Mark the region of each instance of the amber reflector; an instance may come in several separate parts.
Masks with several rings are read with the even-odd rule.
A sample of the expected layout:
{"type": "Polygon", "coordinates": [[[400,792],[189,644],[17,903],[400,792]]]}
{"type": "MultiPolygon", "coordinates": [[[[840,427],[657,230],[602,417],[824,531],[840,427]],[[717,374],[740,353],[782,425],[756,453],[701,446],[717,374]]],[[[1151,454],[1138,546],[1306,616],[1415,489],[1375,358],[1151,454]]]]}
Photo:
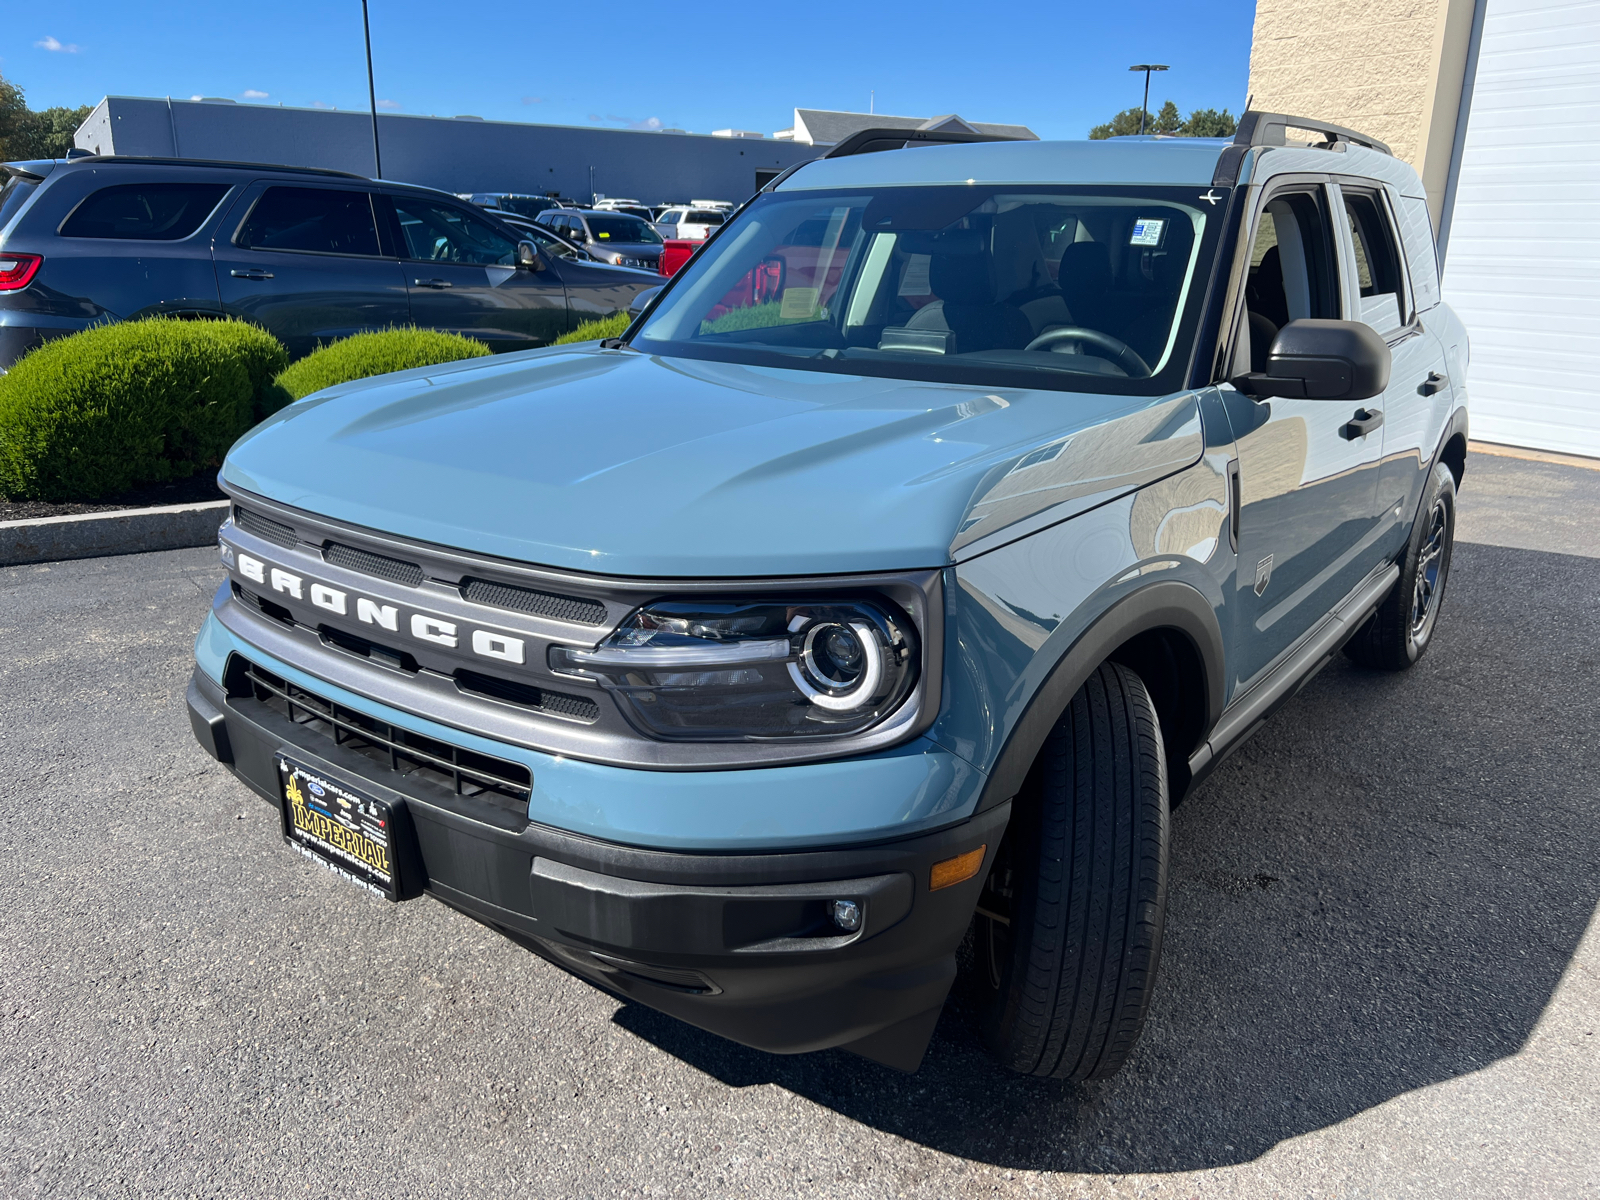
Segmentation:
{"type": "Polygon", "coordinates": [[[964,882],[976,875],[980,868],[987,848],[986,844],[956,857],[934,864],[930,873],[930,890],[937,890],[964,882]]]}

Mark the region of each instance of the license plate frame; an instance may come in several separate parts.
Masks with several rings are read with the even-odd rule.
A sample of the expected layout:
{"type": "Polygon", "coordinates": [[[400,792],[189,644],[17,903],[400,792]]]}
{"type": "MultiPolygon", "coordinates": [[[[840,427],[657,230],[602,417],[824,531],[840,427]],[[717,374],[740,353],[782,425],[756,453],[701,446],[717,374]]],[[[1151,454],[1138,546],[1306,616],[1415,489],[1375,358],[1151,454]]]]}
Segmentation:
{"type": "Polygon", "coordinates": [[[401,867],[400,839],[404,836],[403,807],[379,798],[319,769],[310,767],[281,752],[276,757],[279,779],[280,813],[284,839],[293,849],[368,893],[395,903],[407,897],[401,867]]]}

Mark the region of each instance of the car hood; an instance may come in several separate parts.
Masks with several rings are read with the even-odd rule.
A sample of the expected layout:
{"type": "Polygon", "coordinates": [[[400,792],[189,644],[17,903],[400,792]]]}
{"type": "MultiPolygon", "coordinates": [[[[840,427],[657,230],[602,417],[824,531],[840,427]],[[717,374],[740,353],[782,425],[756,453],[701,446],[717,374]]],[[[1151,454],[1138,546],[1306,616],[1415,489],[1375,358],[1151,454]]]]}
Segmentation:
{"type": "Polygon", "coordinates": [[[692,577],[824,574],[940,566],[993,548],[1195,462],[1204,446],[1193,393],[1156,398],[968,387],[562,347],[408,371],[331,388],[291,405],[241,438],[226,458],[221,477],[227,485],[332,519],[422,541],[529,563],[619,575],[692,577]]]}

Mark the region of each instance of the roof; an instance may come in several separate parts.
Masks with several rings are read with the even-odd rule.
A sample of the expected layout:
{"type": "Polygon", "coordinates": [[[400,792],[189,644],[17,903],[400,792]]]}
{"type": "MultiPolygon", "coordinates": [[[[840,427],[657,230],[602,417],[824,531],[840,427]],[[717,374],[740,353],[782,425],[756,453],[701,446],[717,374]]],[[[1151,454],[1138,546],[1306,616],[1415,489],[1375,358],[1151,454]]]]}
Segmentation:
{"type": "Polygon", "coordinates": [[[818,145],[833,145],[862,130],[876,128],[929,130],[944,129],[990,134],[999,137],[1026,140],[1037,140],[1037,135],[1026,126],[968,121],[953,113],[930,118],[894,116],[796,108],[793,140],[818,145]]]}
{"type": "Polygon", "coordinates": [[[1229,143],[1216,139],[1174,139],[1152,140],[1119,139],[1096,141],[1007,141],[928,146],[815,161],[803,166],[777,186],[779,191],[917,184],[1013,183],[1018,184],[1133,184],[1210,186],[1219,156],[1229,143]]]}

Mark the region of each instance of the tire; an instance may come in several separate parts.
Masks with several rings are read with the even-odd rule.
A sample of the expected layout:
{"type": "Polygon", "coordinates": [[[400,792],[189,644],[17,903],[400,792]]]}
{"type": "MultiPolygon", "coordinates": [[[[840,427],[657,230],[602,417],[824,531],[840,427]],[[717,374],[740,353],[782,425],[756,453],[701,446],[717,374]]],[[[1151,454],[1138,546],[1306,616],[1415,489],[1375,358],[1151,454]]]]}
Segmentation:
{"type": "Polygon", "coordinates": [[[1166,765],[1157,714],[1142,680],[1128,668],[1107,662],[1082,686],[1048,738],[1030,774],[979,904],[976,945],[980,985],[987,980],[982,1031],[989,1049],[1007,1066],[1021,1073],[1072,1080],[1100,1079],[1114,1074],[1126,1061],[1143,1027],[1159,962],[1166,903],[1169,828],[1166,765]]]}
{"type": "Polygon", "coordinates": [[[1454,475],[1442,462],[1435,466],[1423,494],[1396,586],[1373,616],[1345,646],[1346,655],[1359,665],[1374,669],[1397,671],[1409,668],[1426,652],[1436,629],[1449,575],[1456,518],[1456,492],[1454,475]]]}

